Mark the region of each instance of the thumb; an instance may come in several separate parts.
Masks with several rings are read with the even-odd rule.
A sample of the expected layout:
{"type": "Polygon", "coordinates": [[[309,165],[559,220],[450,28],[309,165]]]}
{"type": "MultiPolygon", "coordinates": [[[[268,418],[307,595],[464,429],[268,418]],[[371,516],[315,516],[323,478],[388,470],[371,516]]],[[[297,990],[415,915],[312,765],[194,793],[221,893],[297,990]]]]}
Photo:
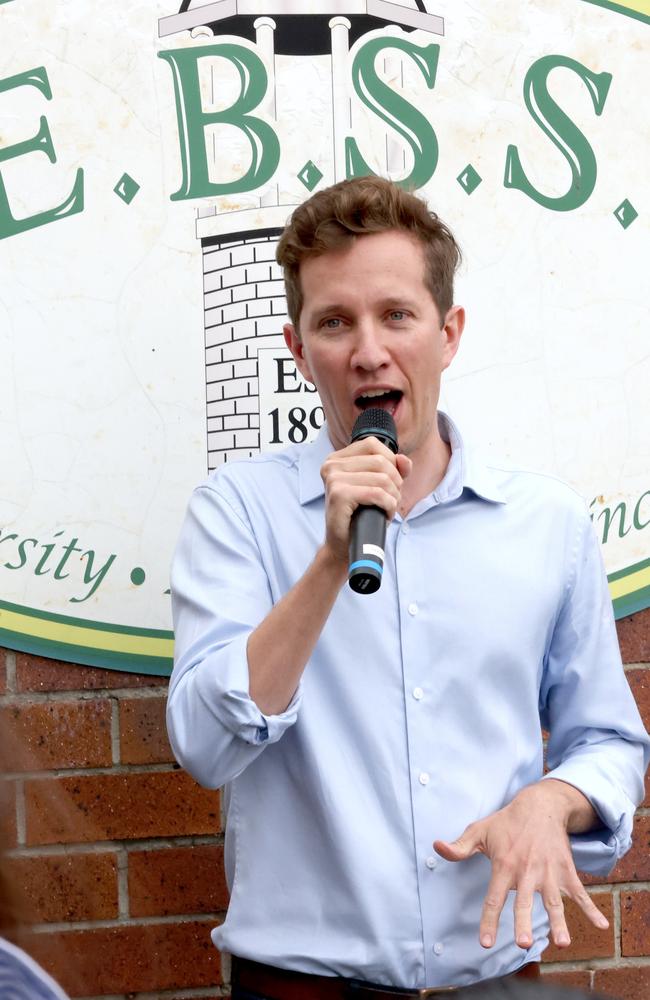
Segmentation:
{"type": "Polygon", "coordinates": [[[396,457],[396,462],[398,471],[403,479],[407,478],[411,471],[412,467],[412,460],[404,454],[400,453],[396,457]]]}
{"type": "Polygon", "coordinates": [[[470,833],[468,827],[459,838],[452,842],[437,840],[433,842],[433,846],[436,852],[446,860],[453,862],[462,861],[472,856],[480,851],[478,838],[470,833]]]}

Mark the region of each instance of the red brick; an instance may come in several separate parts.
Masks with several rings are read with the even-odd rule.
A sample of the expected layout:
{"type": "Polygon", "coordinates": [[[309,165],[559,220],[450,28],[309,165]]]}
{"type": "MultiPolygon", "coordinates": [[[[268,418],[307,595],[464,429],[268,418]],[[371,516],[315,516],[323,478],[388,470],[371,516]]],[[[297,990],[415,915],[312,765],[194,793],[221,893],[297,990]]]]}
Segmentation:
{"type": "Polygon", "coordinates": [[[114,927],[31,935],[29,951],[54,977],[71,996],[96,996],[102,994],[132,994],[138,992],[216,986],[221,984],[219,955],[209,936],[215,921],[193,921],[184,923],[156,924],[140,926],[123,925],[114,927]]]}
{"type": "Polygon", "coordinates": [[[215,833],[219,828],[219,792],[201,788],[182,770],[173,770],[169,772],[112,774],[29,780],[25,784],[26,837],[28,845],[55,843],[71,843],[196,835],[215,833]]]}
{"type": "Polygon", "coordinates": [[[163,677],[84,666],[47,658],[18,653],[16,657],[16,679],[18,692],[35,691],[39,692],[48,691],[87,690],[129,688],[159,687],[168,685],[168,677],[163,677]]]}
{"type": "Polygon", "coordinates": [[[594,991],[621,1000],[647,1000],[650,995],[650,965],[641,967],[625,967],[610,969],[595,970],[594,991]]]}
{"type": "Polygon", "coordinates": [[[590,985],[590,973],[588,970],[574,971],[547,971],[542,967],[543,982],[545,985],[560,986],[564,986],[577,989],[588,990],[590,985]]]}
{"type": "Polygon", "coordinates": [[[177,914],[209,913],[225,909],[228,904],[228,893],[223,866],[223,848],[218,845],[203,845],[191,847],[129,852],[129,873],[128,877],[130,906],[129,910],[131,917],[159,916],[177,914]]]}
{"type": "Polygon", "coordinates": [[[631,616],[622,619],[617,622],[617,629],[622,658],[624,663],[633,663],[650,662],[650,609],[646,609],[631,616]]]}
{"type": "Polygon", "coordinates": [[[1,779],[0,784],[0,848],[10,849],[16,846],[17,842],[16,811],[16,781],[1,779]]]}
{"type": "Polygon", "coordinates": [[[650,816],[635,816],[633,839],[633,844],[629,852],[621,859],[608,877],[581,875],[582,880],[586,885],[640,881],[650,881],[650,816]]]}
{"type": "Polygon", "coordinates": [[[650,891],[636,891],[627,893],[621,894],[621,950],[623,956],[650,956],[650,891]]]}
{"type": "Polygon", "coordinates": [[[650,668],[639,668],[626,671],[627,678],[635,698],[646,728],[650,730],[650,668]]]}
{"type": "Polygon", "coordinates": [[[120,717],[120,732],[121,762],[127,764],[165,763],[175,760],[168,739],[165,718],[166,698],[160,697],[121,699],[119,707],[120,717]]]}
{"type": "Polygon", "coordinates": [[[7,705],[0,708],[0,731],[7,733],[14,759],[7,761],[8,768],[15,771],[44,770],[57,768],[110,766],[112,762],[111,745],[111,706],[107,699],[67,702],[52,701],[28,704],[7,705]]]}
{"type": "Polygon", "coordinates": [[[543,955],[543,961],[550,962],[612,957],[615,952],[613,908],[613,898],[610,892],[592,893],[592,898],[600,911],[606,916],[610,923],[609,929],[605,931],[596,928],[577,905],[569,898],[564,899],[566,919],[572,943],[567,948],[560,948],[551,943],[543,955]]]}
{"type": "Polygon", "coordinates": [[[7,859],[6,864],[8,875],[20,891],[27,920],[36,923],[115,919],[118,915],[118,900],[116,855],[109,853],[16,857],[7,859]]]}

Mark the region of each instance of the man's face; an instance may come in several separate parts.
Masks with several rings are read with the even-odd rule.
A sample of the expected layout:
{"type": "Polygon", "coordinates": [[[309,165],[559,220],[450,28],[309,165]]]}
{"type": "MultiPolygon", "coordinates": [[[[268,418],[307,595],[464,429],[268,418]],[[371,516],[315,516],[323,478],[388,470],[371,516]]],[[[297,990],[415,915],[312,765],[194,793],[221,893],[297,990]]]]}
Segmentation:
{"type": "Polygon", "coordinates": [[[400,451],[415,458],[429,454],[437,439],[437,409],[442,371],[449,365],[457,349],[464,322],[463,309],[454,305],[442,322],[425,281],[425,260],[422,245],[406,232],[394,230],[356,237],[349,248],[305,260],[299,269],[304,302],[300,316],[300,338],[291,325],[285,326],[285,339],[303,376],[318,387],[334,448],[347,446],[353,425],[363,409],[374,405],[390,411],[396,422],[400,451]]]}

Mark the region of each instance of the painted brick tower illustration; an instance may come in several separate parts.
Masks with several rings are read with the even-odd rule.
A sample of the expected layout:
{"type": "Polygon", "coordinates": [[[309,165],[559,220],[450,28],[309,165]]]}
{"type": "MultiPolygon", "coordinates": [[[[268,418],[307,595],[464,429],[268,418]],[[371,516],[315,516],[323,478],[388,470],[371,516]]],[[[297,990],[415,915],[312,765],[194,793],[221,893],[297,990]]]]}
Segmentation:
{"type": "MultiPolygon", "coordinates": [[[[354,96],[351,84],[351,54],[368,38],[375,45],[366,62],[374,74],[375,57],[381,55],[383,78],[404,87],[404,63],[415,60],[429,87],[433,86],[437,46],[408,43],[409,35],[417,29],[430,35],[443,35],[443,18],[428,12],[421,0],[388,3],[383,0],[320,0],[307,4],[293,0],[216,0],[183,0],[179,12],[159,20],[160,37],[181,36],[184,47],[177,54],[161,53],[173,69],[180,130],[189,150],[191,125],[183,116],[184,91],[193,86],[203,105],[215,101],[215,58],[229,59],[239,75],[241,110],[236,124],[246,139],[250,167],[242,182],[207,183],[221,197],[203,198],[196,222],[196,235],[201,240],[204,286],[206,409],[209,471],[225,461],[312,438],[323,418],[316,394],[289,367],[282,332],[287,312],[281,272],[274,259],[278,238],[293,208],[318,187],[358,173],[378,172],[401,178],[407,163],[404,139],[416,158],[426,159],[425,144],[392,107],[389,96],[383,109],[377,105],[373,109],[385,124],[380,157],[366,164],[352,135],[355,129],[354,96]],[[302,87],[314,87],[321,116],[316,143],[310,134],[302,134],[293,98],[302,87]],[[245,182],[257,170],[255,184],[245,182]]],[[[205,163],[205,177],[218,175],[225,158],[238,159],[238,149],[221,143],[210,125],[220,121],[218,113],[205,116],[195,145],[205,163]]],[[[182,188],[174,197],[194,197],[196,181],[184,154],[182,188]]],[[[371,108],[359,70],[356,94],[371,108]]],[[[419,186],[415,168],[407,178],[411,186],[419,186]]]]}

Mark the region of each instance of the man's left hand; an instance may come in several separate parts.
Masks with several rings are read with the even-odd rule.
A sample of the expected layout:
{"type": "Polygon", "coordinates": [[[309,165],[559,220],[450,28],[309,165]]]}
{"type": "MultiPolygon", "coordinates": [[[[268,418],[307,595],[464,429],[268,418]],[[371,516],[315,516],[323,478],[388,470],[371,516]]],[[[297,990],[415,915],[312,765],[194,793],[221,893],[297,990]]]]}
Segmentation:
{"type": "Polygon", "coordinates": [[[559,947],[567,947],[571,941],[565,918],[562,894],[572,898],[596,927],[605,930],[610,924],[597,908],[577,876],[567,834],[584,832],[599,825],[597,814],[584,795],[568,783],[555,779],[547,779],[523,789],[507,806],[485,818],[469,825],[455,842],[434,841],[434,849],[447,861],[460,862],[478,853],[484,853],[492,863],[492,875],[484,902],[479,931],[479,942],[488,949],[495,943],[500,916],[510,890],[517,890],[514,904],[515,940],[520,948],[529,948],[533,942],[531,914],[535,890],[540,893],[549,918],[552,941],[559,947]]]}

